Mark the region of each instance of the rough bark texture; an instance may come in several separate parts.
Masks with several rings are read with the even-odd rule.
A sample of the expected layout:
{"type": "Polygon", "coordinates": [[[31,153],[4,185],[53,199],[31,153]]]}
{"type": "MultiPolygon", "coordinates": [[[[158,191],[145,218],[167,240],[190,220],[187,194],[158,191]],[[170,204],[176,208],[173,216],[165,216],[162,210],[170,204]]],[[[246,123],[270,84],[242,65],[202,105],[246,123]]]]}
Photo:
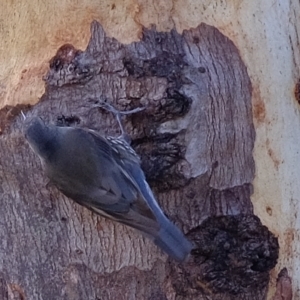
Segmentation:
{"type": "Polygon", "coordinates": [[[245,67],[234,44],[216,29],[203,24],[180,35],[174,30],[170,32],[158,32],[153,28],[144,31],[142,41],[125,45],[107,36],[99,24],[94,21],[90,43],[84,52],[77,50],[71,45],[64,45],[50,62],[50,69],[45,78],[46,92],[38,104],[26,111],[27,116],[38,115],[47,121],[55,122],[62,116],[75,116],[78,125],[93,128],[105,134],[117,135],[115,122],[111,116],[91,107],[96,102],[106,100],[122,109],[145,106],[146,110],[127,119],[126,128],[133,140],[133,146],[141,156],[143,168],[166,214],[184,230],[196,245],[191,260],[183,266],[170,261],[149,242],[132,230],[97,216],[62,196],[55,188],[48,185],[36,156],[30,150],[23,137],[21,115],[15,119],[8,114],[16,114],[8,109],[2,111],[6,121],[2,123],[0,185],[2,196],[0,250],[2,263],[0,287],[3,295],[18,293],[20,299],[205,299],[265,299],[270,270],[276,263],[278,252],[278,241],[254,215],[250,198],[254,173],[254,164],[252,153],[255,137],[252,117],[250,81],[245,67]]]}

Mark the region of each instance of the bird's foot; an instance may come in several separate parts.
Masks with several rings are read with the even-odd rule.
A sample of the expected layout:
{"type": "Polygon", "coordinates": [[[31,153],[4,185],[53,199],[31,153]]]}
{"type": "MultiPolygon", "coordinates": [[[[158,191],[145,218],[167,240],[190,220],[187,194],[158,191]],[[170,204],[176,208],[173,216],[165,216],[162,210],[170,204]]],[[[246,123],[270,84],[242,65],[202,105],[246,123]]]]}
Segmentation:
{"type": "Polygon", "coordinates": [[[94,104],[93,107],[97,108],[95,107],[101,108],[112,113],[113,113],[117,120],[121,131],[121,135],[120,138],[123,138],[126,142],[130,144],[131,140],[128,134],[126,134],[123,126],[121,121],[121,117],[124,115],[128,115],[132,114],[145,110],[145,107],[139,107],[131,110],[125,111],[120,111],[118,110],[113,106],[105,101],[102,102],[99,102],[94,104]]]}

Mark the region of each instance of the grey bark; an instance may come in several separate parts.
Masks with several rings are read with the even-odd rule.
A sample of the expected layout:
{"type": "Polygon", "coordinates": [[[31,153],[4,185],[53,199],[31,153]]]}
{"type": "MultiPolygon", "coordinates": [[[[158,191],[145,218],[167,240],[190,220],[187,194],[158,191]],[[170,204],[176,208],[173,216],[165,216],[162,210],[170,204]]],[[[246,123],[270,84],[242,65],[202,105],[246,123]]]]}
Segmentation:
{"type": "Polygon", "coordinates": [[[203,24],[180,35],[175,31],[162,33],[153,28],[145,30],[141,41],[126,46],[107,36],[100,25],[94,21],[90,43],[85,51],[76,50],[72,45],[64,45],[51,60],[49,72],[45,77],[46,91],[37,106],[25,109],[27,117],[38,115],[48,122],[54,122],[63,115],[77,125],[95,129],[104,134],[119,135],[116,123],[111,115],[91,108],[95,101],[108,101],[123,110],[145,105],[146,111],[126,118],[126,129],[132,139],[132,145],[142,158],[142,166],[160,204],[166,213],[196,244],[189,262],[181,265],[169,259],[147,240],[131,229],[104,219],[75,204],[49,185],[37,158],[27,145],[23,135],[20,108],[6,108],[1,111],[1,126],[3,133],[0,139],[1,156],[0,177],[1,208],[0,213],[0,294],[6,299],[210,299],[265,299],[270,270],[275,266],[278,253],[278,241],[254,215],[250,198],[255,169],[252,153],[255,136],[252,118],[251,83],[245,67],[234,44],[216,29],[203,24]]]}

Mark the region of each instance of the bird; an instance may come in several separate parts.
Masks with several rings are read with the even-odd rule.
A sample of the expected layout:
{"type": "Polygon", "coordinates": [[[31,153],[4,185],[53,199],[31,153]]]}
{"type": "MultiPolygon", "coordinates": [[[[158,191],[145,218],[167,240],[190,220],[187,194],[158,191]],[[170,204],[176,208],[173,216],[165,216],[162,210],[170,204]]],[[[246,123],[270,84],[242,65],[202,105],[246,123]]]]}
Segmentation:
{"type": "Polygon", "coordinates": [[[120,119],[121,113],[106,104],[104,108],[114,113],[117,117],[122,133],[121,137],[104,137],[94,130],[87,128],[67,126],[60,126],[53,124],[46,124],[40,117],[33,117],[29,122],[25,130],[25,137],[31,148],[40,159],[45,173],[52,183],[66,196],[79,204],[100,215],[138,230],[150,239],[170,257],[180,262],[187,261],[194,244],[188,240],[181,230],[169,220],[159,206],[142,170],[140,158],[124,137],[124,131],[120,119]]]}

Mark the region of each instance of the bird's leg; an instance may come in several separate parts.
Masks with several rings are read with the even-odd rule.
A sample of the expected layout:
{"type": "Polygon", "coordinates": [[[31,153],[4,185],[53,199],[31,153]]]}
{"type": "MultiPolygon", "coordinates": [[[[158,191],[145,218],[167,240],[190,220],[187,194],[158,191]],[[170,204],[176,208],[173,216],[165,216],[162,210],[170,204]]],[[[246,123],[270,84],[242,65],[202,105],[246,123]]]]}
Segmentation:
{"type": "Polygon", "coordinates": [[[132,110],[126,111],[120,111],[111,105],[105,102],[101,102],[103,103],[96,104],[95,106],[101,108],[102,108],[114,114],[116,118],[120,128],[121,132],[121,138],[123,138],[126,142],[130,143],[131,139],[125,131],[121,120],[121,116],[136,113],[144,110],[145,109],[144,107],[136,108],[132,110]]]}

